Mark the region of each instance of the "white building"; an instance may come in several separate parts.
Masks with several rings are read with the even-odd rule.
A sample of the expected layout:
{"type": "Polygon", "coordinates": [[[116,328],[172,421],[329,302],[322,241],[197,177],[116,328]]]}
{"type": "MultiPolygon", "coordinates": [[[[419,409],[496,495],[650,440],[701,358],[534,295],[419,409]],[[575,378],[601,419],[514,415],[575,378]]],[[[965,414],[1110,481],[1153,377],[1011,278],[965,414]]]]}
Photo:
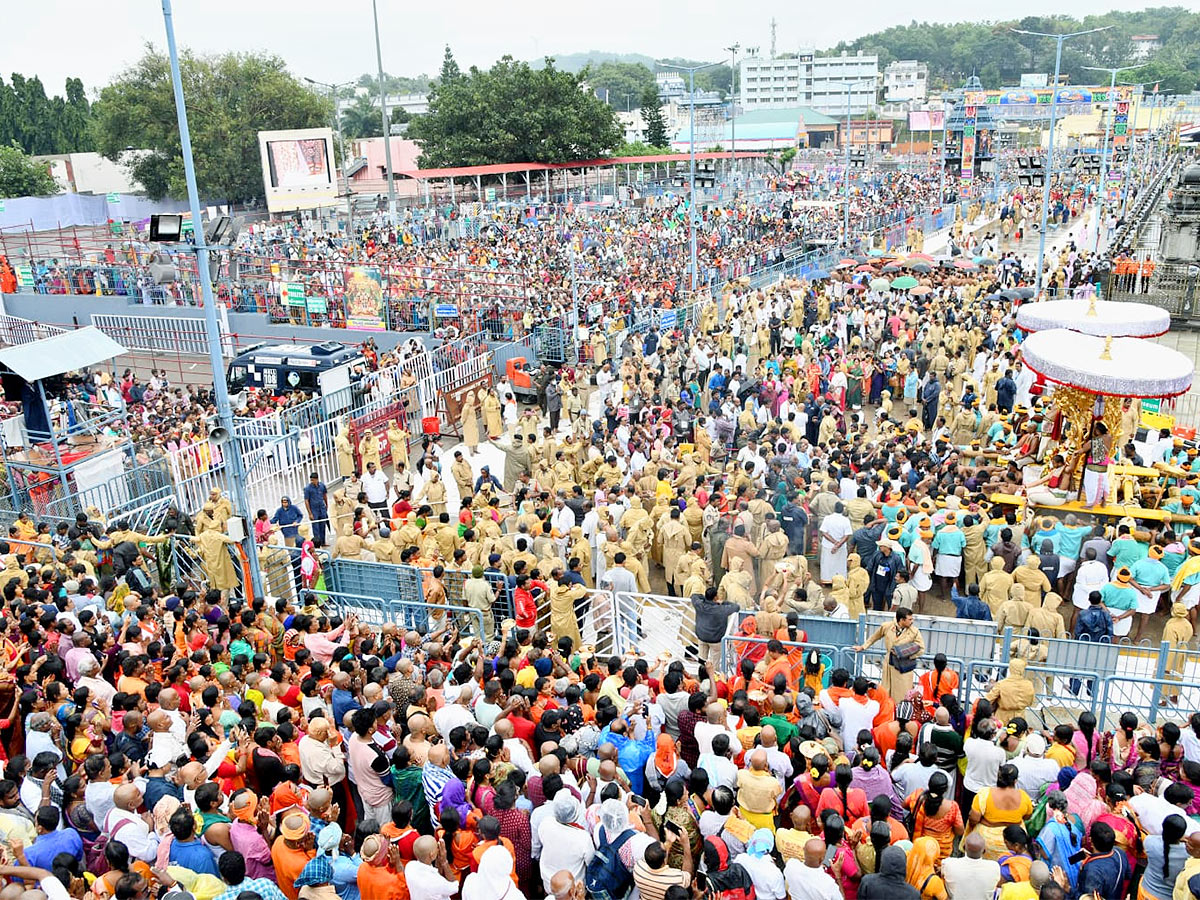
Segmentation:
{"type": "Polygon", "coordinates": [[[850,108],[852,114],[861,114],[875,106],[879,78],[878,57],[858,51],[854,56],[845,52],[839,56],[820,57],[809,51],[802,51],[793,58],[749,58],[741,61],[739,73],[739,102],[745,109],[807,106],[826,114],[845,114],[847,101],[846,83],[851,83],[850,108]]]}
{"type": "Polygon", "coordinates": [[[140,156],[152,152],[147,150],[127,150],[122,153],[120,159],[115,162],[93,152],[40,155],[31,157],[34,161],[45,163],[51,175],[62,190],[73,193],[85,194],[134,193],[140,192],[144,189],[129,173],[128,165],[140,156]]]}
{"type": "Polygon", "coordinates": [[[1139,60],[1148,59],[1163,46],[1158,35],[1133,35],[1130,39],[1132,46],[1132,58],[1139,60]]]}
{"type": "Polygon", "coordinates": [[[889,103],[920,102],[926,100],[928,79],[928,66],[915,60],[899,60],[891,63],[885,69],[883,75],[884,100],[889,103]]]}

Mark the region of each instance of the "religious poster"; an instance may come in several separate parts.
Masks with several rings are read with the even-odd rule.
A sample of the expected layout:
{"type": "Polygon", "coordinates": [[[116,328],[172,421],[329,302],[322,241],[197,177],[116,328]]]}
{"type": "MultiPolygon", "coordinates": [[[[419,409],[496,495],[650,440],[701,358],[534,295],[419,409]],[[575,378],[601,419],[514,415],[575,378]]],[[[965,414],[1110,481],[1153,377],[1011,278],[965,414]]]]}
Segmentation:
{"type": "Polygon", "coordinates": [[[380,272],[376,267],[353,267],[348,270],[345,295],[347,328],[353,330],[366,330],[379,331],[386,330],[386,323],[383,290],[380,272]]]}

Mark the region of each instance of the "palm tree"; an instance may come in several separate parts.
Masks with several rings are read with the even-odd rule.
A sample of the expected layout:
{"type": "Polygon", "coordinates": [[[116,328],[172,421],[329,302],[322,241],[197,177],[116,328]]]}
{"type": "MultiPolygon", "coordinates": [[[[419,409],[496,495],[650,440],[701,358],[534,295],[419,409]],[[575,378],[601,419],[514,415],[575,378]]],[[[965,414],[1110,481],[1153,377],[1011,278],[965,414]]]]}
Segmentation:
{"type": "Polygon", "coordinates": [[[342,107],[342,126],[345,137],[349,139],[357,139],[381,136],[383,131],[379,107],[375,105],[372,97],[367,95],[359,95],[352,104],[342,107]]]}

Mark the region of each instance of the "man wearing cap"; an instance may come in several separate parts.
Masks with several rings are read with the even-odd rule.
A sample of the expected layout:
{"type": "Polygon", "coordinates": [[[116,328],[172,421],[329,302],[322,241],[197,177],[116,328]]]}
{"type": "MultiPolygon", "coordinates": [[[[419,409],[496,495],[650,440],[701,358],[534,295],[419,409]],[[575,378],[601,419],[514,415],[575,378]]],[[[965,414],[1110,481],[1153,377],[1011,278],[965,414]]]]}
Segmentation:
{"type": "Polygon", "coordinates": [[[1023,789],[1031,796],[1040,796],[1044,786],[1057,781],[1059,766],[1055,761],[1044,757],[1047,746],[1045,738],[1037,732],[1027,735],[1023,753],[1011,762],[1018,770],[1017,787],[1023,789]]]}
{"type": "Polygon", "coordinates": [[[1140,638],[1146,621],[1156,612],[1161,594],[1169,587],[1170,577],[1166,566],[1162,561],[1164,550],[1160,544],[1153,544],[1148,549],[1148,555],[1134,563],[1130,568],[1133,586],[1138,593],[1136,623],[1132,638],[1135,643],[1140,638]]]}
{"type": "Polygon", "coordinates": [[[1102,602],[1112,617],[1114,625],[1114,634],[1117,638],[1129,635],[1132,625],[1132,618],[1137,609],[1139,594],[1133,585],[1132,573],[1128,567],[1123,566],[1115,570],[1113,579],[1102,587],[1100,591],[1102,602]]]}

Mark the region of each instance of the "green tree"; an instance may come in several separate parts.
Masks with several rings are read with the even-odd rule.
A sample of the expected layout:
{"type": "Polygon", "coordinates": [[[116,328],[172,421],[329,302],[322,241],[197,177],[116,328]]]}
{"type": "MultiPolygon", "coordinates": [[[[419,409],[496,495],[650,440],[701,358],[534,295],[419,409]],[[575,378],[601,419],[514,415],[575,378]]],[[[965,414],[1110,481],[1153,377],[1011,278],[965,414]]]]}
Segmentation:
{"type": "Polygon", "coordinates": [[[647,67],[639,63],[627,63],[612,61],[604,61],[593,67],[589,66],[584,72],[584,77],[596,95],[618,109],[634,108],[639,99],[649,90],[656,90],[656,82],[653,72],[647,67]]]}
{"type": "Polygon", "coordinates": [[[358,95],[352,103],[343,107],[341,112],[343,135],[348,139],[358,139],[383,136],[382,121],[380,109],[376,102],[376,95],[358,95]]]}
{"type": "Polygon", "coordinates": [[[31,160],[15,142],[7,146],[0,146],[0,197],[11,198],[30,196],[44,196],[58,193],[59,188],[45,165],[31,160]]]}
{"type": "Polygon", "coordinates": [[[670,141],[665,118],[656,86],[652,86],[643,94],[641,102],[641,113],[645,126],[645,139],[651,146],[659,148],[669,148],[670,141]]]}
{"type": "Polygon", "coordinates": [[[90,107],[81,81],[75,77],[66,80],[66,97],[58,95],[48,97],[40,80],[13,73],[10,85],[0,78],[0,144],[5,146],[14,141],[30,154],[81,152],[92,149],[90,129],[90,107]]]}
{"type": "MultiPolygon", "coordinates": [[[[264,196],[257,135],[258,131],[327,126],[332,119],[329,98],[314,93],[289,73],[280,57],[230,53],[217,56],[197,56],[185,51],[181,63],[200,196],[238,203],[264,196]]],[[[92,109],[97,150],[114,161],[130,146],[151,151],[128,164],[131,172],[152,198],[186,196],[175,107],[167,56],[148,46],[142,58],[103,89],[92,109]]]]}
{"type": "Polygon", "coordinates": [[[438,79],[440,84],[448,84],[453,81],[460,79],[462,76],[461,70],[448,43],[444,48],[444,56],[438,79]]]}
{"type": "Polygon", "coordinates": [[[428,114],[412,117],[407,134],[422,146],[421,167],[461,166],[513,162],[563,162],[601,157],[620,144],[622,135],[613,110],[583,88],[583,76],[557,70],[550,58],[540,70],[505,55],[487,71],[472,67],[468,72],[438,82],[430,89],[428,114]]]}
{"type": "Polygon", "coordinates": [[[643,141],[636,141],[632,142],[625,142],[618,146],[613,152],[613,156],[618,157],[627,157],[659,155],[670,151],[661,147],[655,146],[643,141]]]}

